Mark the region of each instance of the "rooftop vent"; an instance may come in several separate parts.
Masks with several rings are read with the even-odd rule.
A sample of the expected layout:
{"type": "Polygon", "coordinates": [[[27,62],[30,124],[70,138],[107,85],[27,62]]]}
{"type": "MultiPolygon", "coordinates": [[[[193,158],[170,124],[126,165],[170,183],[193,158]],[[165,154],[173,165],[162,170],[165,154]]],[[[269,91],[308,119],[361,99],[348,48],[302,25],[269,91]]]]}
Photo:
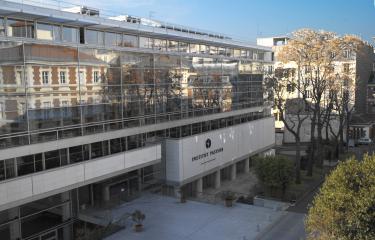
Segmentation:
{"type": "Polygon", "coordinates": [[[122,21],[130,23],[139,24],[147,26],[157,27],[161,27],[161,24],[157,21],[156,21],[149,19],[136,17],[128,15],[121,15],[119,16],[113,17],[109,17],[109,19],[120,21],[122,21]]]}
{"type": "Polygon", "coordinates": [[[97,9],[91,8],[84,6],[77,6],[75,7],[63,9],[63,11],[74,13],[85,15],[92,16],[99,16],[99,10],[97,9]]]}

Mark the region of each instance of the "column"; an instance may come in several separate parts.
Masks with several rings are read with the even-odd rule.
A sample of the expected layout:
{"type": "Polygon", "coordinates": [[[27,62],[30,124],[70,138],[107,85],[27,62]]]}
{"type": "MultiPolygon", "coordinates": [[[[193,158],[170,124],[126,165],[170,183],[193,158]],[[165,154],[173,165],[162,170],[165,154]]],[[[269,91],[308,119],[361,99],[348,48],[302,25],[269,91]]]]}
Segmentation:
{"type": "Polygon", "coordinates": [[[10,230],[10,239],[13,240],[21,239],[21,232],[19,218],[19,209],[17,206],[16,208],[12,208],[8,210],[9,219],[16,219],[12,222],[11,222],[9,226],[10,230]]]}
{"type": "MultiPolygon", "coordinates": [[[[67,192],[61,193],[61,198],[62,202],[67,202],[63,205],[62,206],[62,221],[64,222],[69,220],[72,218],[71,205],[70,197],[70,193],[69,191],[67,192]]],[[[69,225],[64,226],[63,231],[63,238],[64,240],[68,240],[72,239],[72,231],[71,224],[67,224],[69,225]]]]}
{"type": "Polygon", "coordinates": [[[95,205],[94,198],[94,184],[90,184],[89,186],[90,196],[90,202],[91,206],[94,206],[95,205]]]}
{"type": "Polygon", "coordinates": [[[244,168],[245,172],[245,173],[249,173],[250,169],[250,164],[249,163],[250,159],[248,158],[247,158],[243,161],[245,161],[245,170],[244,168]]]}
{"type": "Polygon", "coordinates": [[[102,196],[104,201],[106,202],[110,200],[110,195],[109,186],[107,185],[105,185],[102,190],[102,196]]]}
{"type": "Polygon", "coordinates": [[[196,180],[196,190],[197,194],[196,195],[197,197],[201,197],[203,192],[203,178],[198,178],[200,179],[196,180]]]}
{"type": "Polygon", "coordinates": [[[180,200],[181,204],[182,203],[186,201],[185,198],[183,191],[183,187],[181,186],[182,187],[175,186],[174,189],[174,194],[176,198],[180,200]]]}
{"type": "Polygon", "coordinates": [[[219,169],[215,174],[215,189],[216,189],[220,188],[221,184],[221,172],[219,169]]]}
{"type": "Polygon", "coordinates": [[[234,163],[231,167],[231,180],[235,180],[236,178],[236,169],[237,171],[236,163],[234,163]]]}
{"type": "Polygon", "coordinates": [[[138,179],[138,191],[141,192],[142,190],[142,169],[138,169],[137,171],[138,179]]]}

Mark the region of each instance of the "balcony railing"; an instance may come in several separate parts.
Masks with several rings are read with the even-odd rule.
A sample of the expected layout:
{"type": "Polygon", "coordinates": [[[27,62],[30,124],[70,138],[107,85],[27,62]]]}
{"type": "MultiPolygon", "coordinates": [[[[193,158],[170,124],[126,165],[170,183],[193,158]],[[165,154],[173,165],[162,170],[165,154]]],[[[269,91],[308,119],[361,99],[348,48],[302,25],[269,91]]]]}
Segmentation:
{"type": "Polygon", "coordinates": [[[215,107],[213,108],[205,108],[186,111],[174,112],[162,114],[145,115],[141,117],[127,118],[116,120],[109,120],[91,123],[79,124],[67,126],[55,127],[38,130],[28,131],[30,132],[3,134],[0,138],[0,149],[3,149],[33,144],[59,140],[64,139],[88,135],[101,133],[123,129],[130,128],[139,127],[154,124],[191,118],[231,111],[256,107],[265,106],[263,101],[256,101],[252,102],[240,103],[231,106],[231,109],[224,111],[220,108],[215,107]]]}

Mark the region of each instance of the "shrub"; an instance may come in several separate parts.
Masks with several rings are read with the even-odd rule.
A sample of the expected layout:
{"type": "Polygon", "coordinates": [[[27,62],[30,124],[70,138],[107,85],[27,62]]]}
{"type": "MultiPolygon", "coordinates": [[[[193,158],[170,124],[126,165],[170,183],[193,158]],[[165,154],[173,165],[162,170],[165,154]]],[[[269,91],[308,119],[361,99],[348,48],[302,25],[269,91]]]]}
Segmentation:
{"type": "Polygon", "coordinates": [[[267,188],[271,191],[277,190],[281,190],[284,197],[285,192],[294,179],[294,165],[293,161],[285,157],[281,156],[266,156],[264,157],[257,157],[255,160],[255,172],[257,176],[259,181],[267,188]]]}

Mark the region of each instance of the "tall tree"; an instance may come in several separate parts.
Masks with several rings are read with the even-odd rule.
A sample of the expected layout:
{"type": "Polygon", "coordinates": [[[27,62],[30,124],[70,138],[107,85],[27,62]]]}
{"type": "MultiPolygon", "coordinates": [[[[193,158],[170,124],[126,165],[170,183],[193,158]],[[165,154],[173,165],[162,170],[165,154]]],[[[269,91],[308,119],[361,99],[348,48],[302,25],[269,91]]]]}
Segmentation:
{"type": "Polygon", "coordinates": [[[293,75],[293,69],[281,68],[276,69],[275,77],[266,78],[266,82],[265,86],[269,91],[271,88],[271,95],[274,101],[274,106],[279,113],[280,119],[283,123],[285,128],[292,134],[295,140],[296,145],[295,166],[295,181],[298,185],[301,181],[301,176],[300,172],[301,168],[301,130],[304,122],[309,116],[305,109],[305,105],[304,101],[300,98],[289,99],[285,96],[287,96],[291,89],[295,88],[296,84],[295,78],[291,78],[290,75],[293,75]]]}
{"type": "Polygon", "coordinates": [[[328,176],[319,193],[315,198],[307,216],[306,223],[306,228],[309,239],[319,239],[323,240],[328,239],[356,240],[363,239],[375,239],[375,156],[365,156],[361,162],[353,159],[340,163],[336,169],[328,176]]]}
{"type": "Polygon", "coordinates": [[[323,130],[325,123],[329,119],[326,115],[332,111],[327,111],[328,106],[325,97],[329,89],[330,83],[336,80],[335,64],[342,59],[345,50],[351,49],[355,50],[355,39],[349,36],[339,37],[335,33],[323,31],[317,31],[309,29],[302,29],[293,33],[291,39],[286,46],[283,47],[277,56],[278,60],[284,63],[294,62],[297,67],[298,75],[298,81],[296,86],[297,90],[304,100],[311,113],[311,125],[310,129],[311,141],[311,150],[309,155],[308,168],[308,175],[311,176],[315,159],[319,160],[316,164],[322,165],[323,130]]]}

